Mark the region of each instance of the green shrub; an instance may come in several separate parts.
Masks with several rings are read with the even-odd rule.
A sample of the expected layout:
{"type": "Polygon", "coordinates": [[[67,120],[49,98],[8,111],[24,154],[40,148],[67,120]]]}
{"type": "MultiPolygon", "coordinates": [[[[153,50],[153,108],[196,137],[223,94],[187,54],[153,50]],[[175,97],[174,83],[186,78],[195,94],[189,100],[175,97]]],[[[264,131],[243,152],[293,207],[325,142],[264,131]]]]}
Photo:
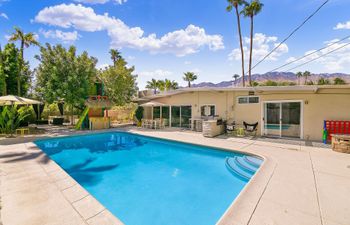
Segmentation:
{"type": "Polygon", "coordinates": [[[142,120],[143,116],[144,108],[139,106],[136,110],[135,112],[135,116],[138,121],[140,122],[142,120]]]}
{"type": "Polygon", "coordinates": [[[17,110],[17,106],[16,105],[12,106],[4,106],[0,113],[0,132],[4,134],[14,134],[15,130],[19,127],[21,122],[25,120],[29,115],[26,111],[27,110],[17,110]]]}

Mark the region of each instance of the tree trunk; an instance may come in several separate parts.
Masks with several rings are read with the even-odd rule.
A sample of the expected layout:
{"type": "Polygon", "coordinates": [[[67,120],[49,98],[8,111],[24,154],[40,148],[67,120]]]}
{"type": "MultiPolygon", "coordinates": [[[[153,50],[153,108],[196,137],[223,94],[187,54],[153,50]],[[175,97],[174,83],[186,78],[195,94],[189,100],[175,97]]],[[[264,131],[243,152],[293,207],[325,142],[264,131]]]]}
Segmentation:
{"type": "Polygon", "coordinates": [[[74,125],[74,107],[72,103],[71,108],[71,125],[74,125]]]}
{"type": "Polygon", "coordinates": [[[242,74],[243,87],[245,87],[245,79],[244,62],[244,54],[243,45],[241,29],[240,18],[240,14],[238,10],[238,6],[235,6],[236,13],[238,26],[239,37],[240,41],[241,58],[242,74]]]}
{"type": "Polygon", "coordinates": [[[24,60],[24,42],[22,39],[21,43],[21,47],[20,52],[21,56],[20,56],[21,58],[19,62],[19,70],[17,80],[17,91],[18,96],[21,96],[21,77],[23,68],[24,60]]]}
{"type": "Polygon", "coordinates": [[[253,50],[253,33],[254,27],[253,16],[251,16],[251,22],[250,37],[250,51],[249,66],[249,82],[250,86],[252,86],[251,75],[252,62],[253,50]]]}
{"type": "Polygon", "coordinates": [[[4,73],[3,72],[3,59],[1,45],[0,46],[0,59],[1,71],[2,69],[1,74],[3,77],[2,76],[3,88],[2,95],[5,96],[7,95],[7,88],[6,77],[4,73]]]}
{"type": "Polygon", "coordinates": [[[188,86],[190,89],[191,85],[190,81],[188,81],[188,82],[188,86]]]}

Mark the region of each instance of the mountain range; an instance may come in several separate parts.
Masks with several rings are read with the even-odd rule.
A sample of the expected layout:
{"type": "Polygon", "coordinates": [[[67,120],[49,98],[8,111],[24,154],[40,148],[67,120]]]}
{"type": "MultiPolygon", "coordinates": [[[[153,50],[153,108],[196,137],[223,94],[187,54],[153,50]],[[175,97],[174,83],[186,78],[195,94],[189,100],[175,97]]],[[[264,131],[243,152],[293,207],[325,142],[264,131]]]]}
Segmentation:
{"type": "MultiPolygon", "coordinates": [[[[299,83],[303,84],[305,80],[305,78],[300,78],[300,82],[295,74],[296,73],[288,72],[269,72],[271,73],[261,74],[253,74],[252,76],[252,80],[257,82],[259,83],[263,83],[269,80],[277,82],[293,82],[297,84],[299,83]]],[[[348,83],[350,83],[350,74],[338,73],[323,73],[319,74],[312,74],[308,79],[308,81],[312,80],[312,81],[317,83],[317,80],[321,78],[328,79],[332,82],[335,78],[340,78],[344,80],[348,83]]],[[[241,78],[238,78],[236,82],[234,82],[234,80],[227,81],[223,81],[218,83],[206,82],[202,82],[197,84],[193,84],[192,87],[218,87],[216,88],[222,87],[220,88],[229,87],[233,85],[233,84],[237,85],[241,84],[242,80],[241,78]]],[[[248,80],[248,75],[246,78],[246,83],[248,80]]]]}

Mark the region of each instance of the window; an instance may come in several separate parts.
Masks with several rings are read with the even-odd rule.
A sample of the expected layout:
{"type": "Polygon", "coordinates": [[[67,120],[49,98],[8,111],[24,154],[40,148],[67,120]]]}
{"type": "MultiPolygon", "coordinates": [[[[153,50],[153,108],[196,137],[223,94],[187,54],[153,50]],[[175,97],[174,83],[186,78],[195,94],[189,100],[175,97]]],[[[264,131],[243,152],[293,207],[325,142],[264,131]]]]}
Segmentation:
{"type": "Polygon", "coordinates": [[[243,97],[238,97],[238,103],[241,104],[254,104],[259,103],[259,97],[255,96],[247,96],[243,97]]]}
{"type": "Polygon", "coordinates": [[[201,107],[201,116],[215,116],[215,105],[204,105],[202,106],[201,107]]]}
{"type": "Polygon", "coordinates": [[[159,119],[160,117],[160,107],[153,107],[153,119],[159,119]]]}

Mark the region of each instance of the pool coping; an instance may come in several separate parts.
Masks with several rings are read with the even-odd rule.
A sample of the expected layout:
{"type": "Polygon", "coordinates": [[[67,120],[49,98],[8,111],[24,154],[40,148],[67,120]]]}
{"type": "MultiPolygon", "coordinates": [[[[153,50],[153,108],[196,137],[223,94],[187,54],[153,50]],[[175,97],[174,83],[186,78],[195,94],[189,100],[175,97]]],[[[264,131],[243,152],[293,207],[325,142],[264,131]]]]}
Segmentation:
{"type": "MultiPolygon", "coordinates": [[[[189,144],[214,148],[218,150],[241,153],[261,157],[264,161],[258,170],[236,197],[218,221],[217,224],[221,225],[232,224],[239,225],[248,224],[273,174],[276,164],[274,160],[263,154],[247,149],[228,148],[226,143],[220,143],[221,139],[206,139],[214,143],[208,143],[204,144],[200,142],[202,140],[187,140],[171,137],[161,137],[153,134],[149,135],[141,130],[137,129],[129,129],[117,128],[119,129],[97,131],[79,132],[72,134],[63,134],[51,138],[59,138],[100,133],[112,133],[118,131],[141,135],[149,137],[189,144]]],[[[46,164],[40,163],[41,167],[47,175],[74,209],[81,217],[86,224],[93,225],[111,224],[116,225],[125,224],[114,215],[106,208],[82,186],[77,182],[62,168],[54,161],[49,158],[46,153],[39,148],[34,142],[30,142],[25,145],[32,151],[40,151],[45,156],[46,164]]],[[[46,139],[37,139],[44,140],[46,139]]]]}
{"type": "MultiPolygon", "coordinates": [[[[87,224],[92,225],[112,224],[119,225],[125,225],[106,208],[92,195],[53,160],[41,149],[33,142],[25,144],[28,146],[34,151],[39,151],[43,153],[43,157],[45,157],[46,163],[40,163],[41,167],[51,180],[56,186],[65,198],[72,206],[75,210],[87,224]]],[[[63,135],[58,137],[70,136],[68,135],[63,135]]]]}

